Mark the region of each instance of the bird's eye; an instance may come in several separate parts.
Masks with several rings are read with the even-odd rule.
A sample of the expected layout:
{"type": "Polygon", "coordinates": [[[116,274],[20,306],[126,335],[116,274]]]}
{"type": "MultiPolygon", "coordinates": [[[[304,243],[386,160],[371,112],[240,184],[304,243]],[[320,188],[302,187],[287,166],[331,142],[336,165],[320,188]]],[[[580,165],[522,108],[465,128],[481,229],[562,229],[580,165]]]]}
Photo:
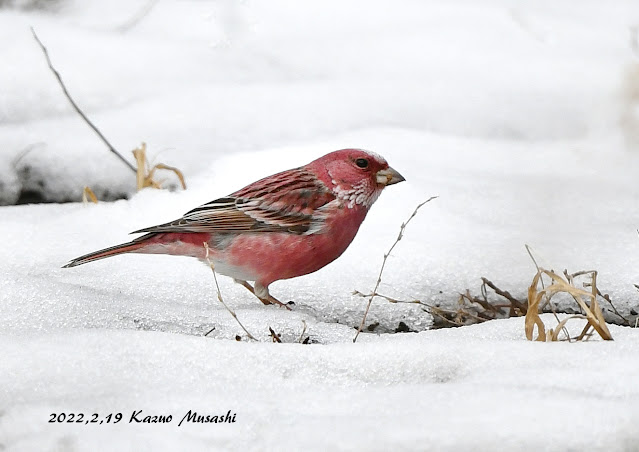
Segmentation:
{"type": "Polygon", "coordinates": [[[361,168],[367,168],[369,163],[367,159],[361,158],[359,158],[355,160],[356,165],[361,168]]]}

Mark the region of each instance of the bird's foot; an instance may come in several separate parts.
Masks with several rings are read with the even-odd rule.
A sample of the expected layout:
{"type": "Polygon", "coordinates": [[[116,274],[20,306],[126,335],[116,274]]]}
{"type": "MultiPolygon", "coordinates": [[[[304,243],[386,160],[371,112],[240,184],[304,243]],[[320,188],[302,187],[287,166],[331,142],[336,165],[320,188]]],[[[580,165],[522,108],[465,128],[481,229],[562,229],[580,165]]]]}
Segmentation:
{"type": "Polygon", "coordinates": [[[267,288],[260,285],[256,284],[255,288],[249,283],[247,281],[235,279],[234,281],[244,287],[248,290],[254,295],[265,305],[275,304],[285,308],[288,310],[291,310],[291,308],[285,304],[281,302],[271,295],[269,293],[267,288]]]}
{"type": "Polygon", "coordinates": [[[285,303],[287,304],[281,302],[270,294],[266,300],[264,300],[258,297],[264,304],[275,304],[288,310],[292,310],[288,303],[285,303]]]}

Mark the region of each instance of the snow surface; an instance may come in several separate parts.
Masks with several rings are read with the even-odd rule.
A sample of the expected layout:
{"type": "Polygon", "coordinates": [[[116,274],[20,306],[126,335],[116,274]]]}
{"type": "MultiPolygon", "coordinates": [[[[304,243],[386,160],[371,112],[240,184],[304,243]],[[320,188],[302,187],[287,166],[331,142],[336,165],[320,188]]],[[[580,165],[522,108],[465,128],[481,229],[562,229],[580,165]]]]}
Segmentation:
{"type": "Polygon", "coordinates": [[[482,275],[517,296],[523,296],[535,270],[523,247],[531,244],[542,267],[560,270],[599,270],[599,284],[625,316],[639,309],[639,236],[639,66],[630,29],[639,23],[637,2],[377,1],[159,1],[137,25],[127,26],[148,1],[75,1],[51,13],[0,10],[0,204],[14,204],[22,194],[37,193],[52,201],[78,200],[86,184],[103,200],[128,195],[131,199],[85,206],[77,203],[0,207],[0,234],[3,238],[0,285],[0,450],[523,450],[578,450],[633,451],[639,443],[639,337],[638,330],[611,326],[614,343],[535,344],[525,341],[522,318],[451,330],[427,330],[433,319],[418,306],[375,301],[368,320],[378,334],[364,333],[356,345],[351,342],[366,303],[351,291],[369,292],[375,284],[382,257],[417,204],[435,194],[441,197],[422,208],[388,261],[380,292],[396,297],[450,305],[467,288],[477,293],[482,275]],[[211,270],[194,260],[164,256],[123,256],[72,269],[59,268],[72,257],[126,240],[131,230],[175,219],[190,208],[229,193],[260,177],[305,163],[329,151],[350,146],[367,148],[382,154],[408,181],[385,190],[344,256],[317,273],[270,286],[275,297],[296,302],[293,312],[263,306],[228,278],[219,278],[223,297],[261,343],[235,342],[240,327],[216,300],[211,270]],[[76,100],[117,147],[126,152],[145,140],[153,159],[183,169],[189,190],[134,192],[131,172],[109,153],[69,107],[29,32],[34,26],[76,100]],[[123,413],[126,419],[116,425],[48,424],[50,412],[123,413]],[[236,424],[176,426],[188,409],[209,414],[237,412],[236,424]],[[143,426],[128,423],[132,410],[175,417],[170,425],[143,426]],[[270,344],[269,326],[282,335],[285,344],[270,344]],[[420,333],[388,335],[401,323],[420,333]],[[296,344],[305,326],[312,345],[296,344]]]}
{"type": "Polygon", "coordinates": [[[319,346],[295,344],[241,343],[151,331],[88,329],[61,329],[49,335],[13,336],[3,344],[0,356],[13,372],[0,374],[1,387],[12,389],[11,402],[2,414],[0,429],[7,450],[319,450],[510,450],[575,450],[636,451],[638,436],[639,397],[637,359],[639,348],[635,330],[612,326],[615,343],[543,344],[523,341],[520,318],[459,329],[437,330],[422,334],[369,336],[360,344],[344,343],[319,346]],[[123,413],[124,419],[117,425],[48,424],[49,414],[62,412],[123,413]],[[190,410],[213,414],[237,412],[235,424],[176,424],[190,410]],[[128,424],[132,411],[142,409],[145,414],[172,415],[174,419],[169,425],[128,424]]]}

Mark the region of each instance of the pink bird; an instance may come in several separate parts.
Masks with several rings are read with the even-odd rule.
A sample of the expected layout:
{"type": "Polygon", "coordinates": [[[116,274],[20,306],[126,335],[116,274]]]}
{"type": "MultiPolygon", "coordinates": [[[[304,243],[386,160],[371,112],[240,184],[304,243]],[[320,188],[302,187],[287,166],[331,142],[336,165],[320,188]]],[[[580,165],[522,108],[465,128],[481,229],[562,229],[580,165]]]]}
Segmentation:
{"type": "Polygon", "coordinates": [[[207,263],[207,251],[217,273],[231,277],[249,290],[265,304],[283,304],[269,294],[269,285],[275,281],[297,277],[317,271],[339,257],[351,243],[370,208],[385,187],[405,180],[397,171],[390,167],[384,158],[372,152],[359,149],[344,149],[327,154],[304,166],[278,173],[255,182],[227,196],[207,203],[188,212],[177,220],[133,232],[146,234],[126,243],[90,253],[73,260],[63,267],[72,267],[123,253],[163,254],[193,256],[207,263]],[[248,281],[254,281],[253,287],[248,281]]]}

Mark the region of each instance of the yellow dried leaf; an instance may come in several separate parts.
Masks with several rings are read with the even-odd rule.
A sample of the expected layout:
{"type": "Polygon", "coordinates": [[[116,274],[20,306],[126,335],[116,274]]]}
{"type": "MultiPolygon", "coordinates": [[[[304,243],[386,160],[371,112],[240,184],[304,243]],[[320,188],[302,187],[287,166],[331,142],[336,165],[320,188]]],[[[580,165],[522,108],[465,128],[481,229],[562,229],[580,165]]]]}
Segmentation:
{"type": "Polygon", "coordinates": [[[83,203],[87,204],[89,201],[96,204],[98,203],[98,200],[96,196],[92,190],[87,186],[84,186],[82,197],[83,203]]]}

